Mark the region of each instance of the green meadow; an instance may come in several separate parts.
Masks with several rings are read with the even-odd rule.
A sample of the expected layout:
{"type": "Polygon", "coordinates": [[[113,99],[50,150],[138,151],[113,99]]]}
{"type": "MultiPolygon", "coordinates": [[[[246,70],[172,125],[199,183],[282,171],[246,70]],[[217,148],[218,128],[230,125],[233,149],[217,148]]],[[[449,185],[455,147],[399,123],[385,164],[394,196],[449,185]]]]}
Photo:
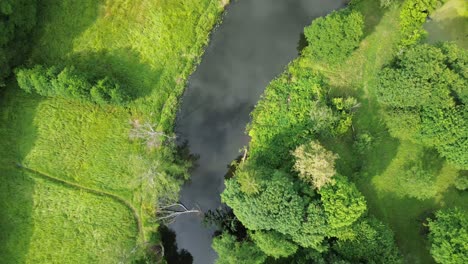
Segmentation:
{"type": "Polygon", "coordinates": [[[145,243],[158,225],[154,220],[157,199],[177,199],[179,187],[187,175],[187,163],[179,160],[174,144],[169,143],[150,149],[140,140],[129,140],[133,123],[147,123],[168,135],[172,135],[178,101],[183,92],[187,78],[199,61],[210,32],[217,22],[224,7],[225,1],[209,0],[115,1],[95,0],[73,1],[46,0],[38,3],[38,23],[31,36],[31,51],[25,65],[70,66],[91,76],[110,76],[116,79],[134,99],[125,107],[108,105],[104,106],[59,98],[46,98],[23,93],[11,79],[2,92],[0,116],[0,211],[0,255],[3,263],[112,263],[129,262],[139,257],[145,243]]]}

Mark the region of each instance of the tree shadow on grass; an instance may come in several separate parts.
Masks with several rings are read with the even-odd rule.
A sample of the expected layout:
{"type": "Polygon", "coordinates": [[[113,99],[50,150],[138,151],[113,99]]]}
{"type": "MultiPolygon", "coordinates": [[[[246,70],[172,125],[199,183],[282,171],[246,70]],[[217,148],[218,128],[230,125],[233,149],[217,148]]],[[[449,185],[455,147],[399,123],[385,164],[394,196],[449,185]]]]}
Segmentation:
{"type": "Polygon", "coordinates": [[[423,28],[427,30],[428,34],[426,39],[428,43],[433,44],[442,41],[453,41],[459,46],[466,49],[468,48],[468,33],[466,33],[468,28],[468,18],[459,16],[453,18],[441,20],[442,21],[431,20],[426,23],[423,28]]]}
{"type": "Polygon", "coordinates": [[[364,20],[364,33],[363,38],[364,38],[370,35],[375,31],[375,27],[379,24],[382,17],[385,13],[388,10],[380,7],[380,1],[376,0],[366,0],[362,1],[358,1],[353,7],[354,10],[360,11],[363,16],[364,20]]]}
{"type": "Polygon", "coordinates": [[[162,69],[155,69],[149,65],[141,61],[139,53],[129,48],[121,48],[112,50],[103,50],[96,52],[81,52],[72,54],[70,58],[66,63],[75,67],[80,71],[84,73],[91,78],[98,79],[102,78],[106,76],[111,77],[117,80],[133,99],[148,96],[158,84],[162,73],[162,69]]]}
{"type": "Polygon", "coordinates": [[[406,263],[434,263],[429,251],[429,243],[427,239],[427,234],[424,225],[426,219],[433,212],[439,208],[434,200],[435,199],[419,200],[412,198],[404,198],[397,196],[392,193],[379,193],[378,197],[372,201],[371,207],[369,207],[370,212],[378,218],[389,225],[395,234],[397,243],[406,263]]]}
{"type": "Polygon", "coordinates": [[[1,262],[7,264],[22,263],[26,262],[31,237],[33,233],[33,224],[31,218],[33,207],[34,180],[28,176],[26,172],[22,171],[17,168],[17,164],[22,162],[34,145],[37,133],[36,129],[33,123],[36,109],[41,99],[24,93],[17,87],[13,80],[10,79],[8,86],[0,96],[0,139],[0,224],[0,254],[1,262]]]}
{"type": "Polygon", "coordinates": [[[46,0],[42,1],[38,1],[37,10],[38,18],[37,25],[31,38],[33,50],[31,56],[33,63],[46,64],[56,63],[62,61],[69,52],[73,50],[73,44],[76,37],[77,37],[96,21],[101,11],[102,5],[101,1],[89,0],[82,0],[78,1],[72,0],[46,0]]]}

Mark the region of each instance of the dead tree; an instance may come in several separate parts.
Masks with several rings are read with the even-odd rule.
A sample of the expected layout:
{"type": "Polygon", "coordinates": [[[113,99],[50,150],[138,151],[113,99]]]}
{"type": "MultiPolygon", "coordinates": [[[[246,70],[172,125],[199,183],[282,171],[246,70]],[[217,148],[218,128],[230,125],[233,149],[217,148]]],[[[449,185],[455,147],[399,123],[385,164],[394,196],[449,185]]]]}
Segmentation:
{"type": "Polygon", "coordinates": [[[202,214],[201,210],[193,208],[189,210],[186,206],[181,203],[175,203],[164,206],[160,206],[157,211],[156,216],[157,214],[156,221],[167,221],[171,224],[178,216],[186,214],[202,214]]]}
{"type": "Polygon", "coordinates": [[[174,136],[168,135],[163,132],[156,129],[157,125],[151,124],[147,122],[142,124],[137,120],[132,120],[131,122],[132,128],[129,136],[131,140],[142,140],[147,146],[150,149],[156,148],[160,146],[166,140],[173,141],[177,138],[174,136]]]}

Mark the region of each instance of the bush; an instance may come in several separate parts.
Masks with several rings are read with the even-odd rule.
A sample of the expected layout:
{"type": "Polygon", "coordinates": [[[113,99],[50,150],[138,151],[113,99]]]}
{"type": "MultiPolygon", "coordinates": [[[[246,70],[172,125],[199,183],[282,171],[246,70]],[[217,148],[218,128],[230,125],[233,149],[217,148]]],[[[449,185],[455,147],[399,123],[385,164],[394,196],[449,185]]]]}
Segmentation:
{"type": "Polygon", "coordinates": [[[448,209],[437,211],[435,219],[428,219],[429,235],[429,239],[431,243],[431,253],[436,262],[446,264],[452,264],[467,263],[468,259],[468,213],[459,208],[455,208],[451,209],[448,209]]]}
{"type": "Polygon", "coordinates": [[[432,13],[440,3],[444,2],[444,0],[406,0],[403,4],[400,14],[400,30],[401,38],[400,45],[407,46],[415,44],[424,37],[425,37],[427,33],[422,27],[422,26],[431,12],[432,13]]]}
{"type": "Polygon", "coordinates": [[[425,44],[414,46],[399,55],[391,65],[383,69],[379,75],[379,84],[377,91],[378,99],[385,107],[385,119],[391,134],[401,139],[408,140],[428,146],[436,148],[440,154],[453,164],[462,169],[468,168],[468,138],[466,134],[468,115],[465,92],[468,85],[466,67],[468,63],[468,53],[454,44],[446,43],[438,46],[433,46],[425,44]]]}
{"type": "Polygon", "coordinates": [[[463,191],[468,190],[468,175],[467,171],[462,171],[455,181],[455,186],[458,190],[463,191]]]}
{"type": "Polygon", "coordinates": [[[306,50],[312,57],[318,60],[334,64],[342,62],[349,56],[352,51],[358,47],[363,34],[363,30],[364,24],[362,15],[358,12],[354,11],[345,10],[337,12],[334,12],[324,18],[315,19],[312,24],[304,29],[304,33],[309,45],[306,50]]]}
{"type": "Polygon", "coordinates": [[[18,69],[16,72],[17,81],[20,88],[29,93],[34,92],[42,96],[55,97],[55,96],[72,99],[77,99],[83,101],[90,101],[102,105],[108,104],[123,105],[130,99],[117,82],[107,77],[98,80],[94,82],[87,79],[84,75],[79,73],[72,67],[66,67],[60,71],[57,67],[46,68],[40,65],[37,65],[30,69],[18,69]]]}

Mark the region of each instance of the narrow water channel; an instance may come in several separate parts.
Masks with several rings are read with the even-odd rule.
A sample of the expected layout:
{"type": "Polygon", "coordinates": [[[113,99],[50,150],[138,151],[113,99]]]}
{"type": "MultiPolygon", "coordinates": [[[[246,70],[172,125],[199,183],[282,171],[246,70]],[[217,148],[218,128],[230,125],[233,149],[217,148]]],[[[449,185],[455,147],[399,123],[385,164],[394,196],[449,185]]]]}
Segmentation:
{"type": "MultiPolygon", "coordinates": [[[[213,33],[212,38],[196,71],[190,78],[178,116],[176,131],[180,140],[188,140],[191,153],[199,154],[198,166],[191,175],[191,181],[183,186],[180,200],[188,207],[198,207],[204,211],[217,208],[221,205],[220,194],[224,188],[223,178],[227,171],[227,165],[239,155],[239,150],[248,143],[249,139],[245,132],[246,125],[249,121],[249,115],[267,84],[283,71],[284,67],[298,55],[297,48],[303,27],[309,24],[314,18],[325,15],[345,4],[346,0],[232,0],[227,9],[222,23],[213,33]]],[[[200,216],[190,215],[182,215],[170,227],[175,231],[178,247],[188,250],[192,254],[195,264],[213,264],[217,256],[211,247],[213,229],[204,228],[200,216]]]]}

